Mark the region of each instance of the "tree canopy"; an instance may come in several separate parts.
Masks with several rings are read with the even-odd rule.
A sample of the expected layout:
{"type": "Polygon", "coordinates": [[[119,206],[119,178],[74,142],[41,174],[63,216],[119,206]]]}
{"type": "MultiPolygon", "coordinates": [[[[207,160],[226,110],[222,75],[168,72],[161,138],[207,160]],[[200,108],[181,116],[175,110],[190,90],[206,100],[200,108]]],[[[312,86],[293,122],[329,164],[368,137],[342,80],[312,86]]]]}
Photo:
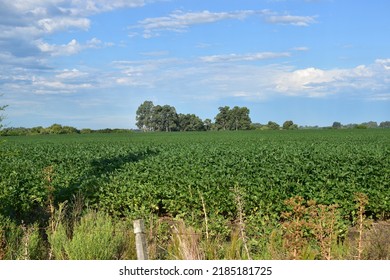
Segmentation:
{"type": "Polygon", "coordinates": [[[240,107],[236,106],[231,109],[228,105],[223,107],[219,107],[219,112],[215,118],[215,124],[218,129],[227,130],[246,130],[250,129],[251,121],[249,114],[250,110],[246,107],[240,107]]]}
{"type": "Polygon", "coordinates": [[[138,108],[136,112],[136,124],[138,128],[144,131],[199,131],[215,129],[220,130],[246,130],[251,128],[251,120],[249,116],[249,109],[245,107],[240,107],[236,106],[231,109],[229,106],[219,107],[219,112],[215,118],[215,124],[212,123],[211,119],[205,119],[203,122],[201,118],[194,114],[189,114],[177,113],[175,107],[168,105],[154,105],[152,101],[144,101],[138,108]]]}

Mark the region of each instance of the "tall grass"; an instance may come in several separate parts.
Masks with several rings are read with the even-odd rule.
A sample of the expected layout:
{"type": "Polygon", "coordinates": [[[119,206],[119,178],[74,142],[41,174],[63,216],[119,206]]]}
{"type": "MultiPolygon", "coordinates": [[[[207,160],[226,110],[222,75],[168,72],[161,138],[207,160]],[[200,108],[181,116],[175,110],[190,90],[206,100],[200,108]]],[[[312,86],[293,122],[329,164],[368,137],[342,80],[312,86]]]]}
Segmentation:
{"type": "Polygon", "coordinates": [[[54,231],[50,230],[47,232],[50,249],[51,257],[58,260],[105,260],[129,258],[133,258],[134,254],[130,248],[135,247],[134,242],[133,234],[130,227],[123,221],[117,221],[111,217],[107,213],[91,210],[87,210],[85,214],[81,217],[80,221],[74,221],[70,222],[61,218],[61,213],[58,214],[60,220],[56,224],[54,231]]]}
{"type": "MultiPolygon", "coordinates": [[[[288,210],[282,214],[280,224],[265,222],[267,215],[261,216],[257,219],[246,219],[244,210],[245,206],[244,193],[236,187],[232,192],[236,205],[236,221],[226,222],[230,235],[211,233],[210,229],[215,228],[214,221],[207,212],[205,201],[201,199],[205,219],[197,224],[187,224],[185,220],[168,217],[158,218],[152,217],[147,221],[149,253],[150,259],[185,259],[189,260],[210,259],[227,259],[231,260],[258,259],[390,259],[390,223],[385,221],[370,223],[365,214],[365,208],[369,201],[361,194],[356,195],[356,215],[354,226],[345,231],[345,222],[340,215],[337,205],[321,205],[313,201],[306,201],[301,197],[294,197],[285,201],[288,210]]],[[[61,203],[56,207],[48,208],[51,216],[45,228],[37,224],[17,224],[9,218],[0,216],[0,259],[27,259],[85,260],[136,259],[135,240],[131,220],[115,218],[101,211],[85,208],[80,197],[75,197],[71,203],[61,203]]]]}

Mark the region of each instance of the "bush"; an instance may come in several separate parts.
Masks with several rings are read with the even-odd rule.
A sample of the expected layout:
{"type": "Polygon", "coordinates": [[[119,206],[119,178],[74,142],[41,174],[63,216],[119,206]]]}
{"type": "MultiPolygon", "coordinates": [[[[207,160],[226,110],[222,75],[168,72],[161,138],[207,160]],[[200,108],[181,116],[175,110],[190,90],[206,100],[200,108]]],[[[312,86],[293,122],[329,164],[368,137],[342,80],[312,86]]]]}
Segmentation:
{"type": "Polygon", "coordinates": [[[49,241],[51,245],[53,254],[55,259],[86,260],[101,260],[120,259],[126,250],[128,243],[126,239],[126,232],[121,223],[115,223],[109,215],[102,212],[89,211],[81,218],[80,222],[74,225],[72,236],[68,238],[66,228],[62,222],[49,237],[49,241]]]}

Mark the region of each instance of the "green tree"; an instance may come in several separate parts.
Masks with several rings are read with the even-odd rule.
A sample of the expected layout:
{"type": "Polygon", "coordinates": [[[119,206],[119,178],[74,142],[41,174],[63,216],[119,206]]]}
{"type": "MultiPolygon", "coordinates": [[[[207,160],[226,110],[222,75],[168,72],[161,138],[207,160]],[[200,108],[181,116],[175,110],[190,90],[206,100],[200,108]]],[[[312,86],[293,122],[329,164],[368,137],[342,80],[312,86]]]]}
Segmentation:
{"type": "Polygon", "coordinates": [[[208,118],[204,120],[204,126],[205,130],[209,131],[210,129],[211,131],[212,123],[211,119],[208,119],[208,118]]]}
{"type": "Polygon", "coordinates": [[[291,126],[293,125],[293,121],[289,120],[288,120],[284,122],[282,126],[284,128],[282,129],[288,130],[290,127],[291,126]]]}
{"type": "Polygon", "coordinates": [[[334,123],[333,121],[332,128],[337,129],[341,128],[342,126],[340,122],[335,121],[334,123]]]}
{"type": "Polygon", "coordinates": [[[368,128],[378,128],[378,126],[377,122],[373,121],[369,121],[369,122],[362,123],[362,125],[366,126],[368,128]]]}
{"type": "Polygon", "coordinates": [[[274,130],[279,130],[280,126],[280,125],[275,122],[271,121],[269,121],[267,125],[268,128],[274,130]]]}
{"type": "Polygon", "coordinates": [[[294,121],[289,120],[284,122],[282,127],[283,127],[284,130],[291,130],[298,129],[298,126],[297,125],[292,122],[294,121]]]}
{"type": "Polygon", "coordinates": [[[64,134],[63,128],[62,125],[58,124],[55,124],[51,125],[51,126],[47,128],[48,133],[53,134],[64,134]]]}
{"type": "Polygon", "coordinates": [[[219,112],[215,118],[216,122],[215,123],[218,129],[229,130],[243,130],[250,129],[251,121],[249,114],[249,109],[245,107],[240,107],[236,106],[232,109],[228,106],[223,107],[219,107],[219,112]]]}
{"type": "Polygon", "coordinates": [[[41,126],[36,126],[38,127],[34,127],[30,129],[30,134],[35,135],[41,134],[45,134],[47,133],[46,129],[41,126]]]}
{"type": "Polygon", "coordinates": [[[178,117],[178,122],[179,130],[182,131],[200,131],[205,129],[204,126],[203,122],[199,117],[194,114],[179,114],[178,117]]]}
{"type": "Polygon", "coordinates": [[[178,115],[177,115],[175,107],[167,105],[162,106],[158,105],[153,107],[151,123],[154,130],[159,131],[165,131],[167,132],[175,130],[178,128],[178,115]]]}
{"type": "Polygon", "coordinates": [[[229,127],[230,115],[229,117],[230,108],[229,106],[225,106],[223,107],[219,107],[219,112],[216,116],[215,119],[215,123],[218,129],[222,129],[225,130],[229,129],[229,127]]]}
{"type": "Polygon", "coordinates": [[[153,129],[153,122],[152,124],[154,105],[152,101],[144,101],[138,108],[136,112],[136,124],[138,128],[143,130],[144,131],[149,131],[153,129]]]}
{"type": "Polygon", "coordinates": [[[390,121],[383,121],[385,122],[381,122],[379,126],[381,128],[390,128],[390,121]]]}
{"type": "Polygon", "coordinates": [[[246,130],[250,129],[251,121],[249,114],[250,110],[246,107],[240,107],[236,106],[230,110],[229,115],[229,128],[232,130],[246,130]]]}
{"type": "Polygon", "coordinates": [[[80,133],[80,131],[74,127],[70,126],[63,126],[62,129],[62,133],[67,134],[73,134],[80,133]]]}

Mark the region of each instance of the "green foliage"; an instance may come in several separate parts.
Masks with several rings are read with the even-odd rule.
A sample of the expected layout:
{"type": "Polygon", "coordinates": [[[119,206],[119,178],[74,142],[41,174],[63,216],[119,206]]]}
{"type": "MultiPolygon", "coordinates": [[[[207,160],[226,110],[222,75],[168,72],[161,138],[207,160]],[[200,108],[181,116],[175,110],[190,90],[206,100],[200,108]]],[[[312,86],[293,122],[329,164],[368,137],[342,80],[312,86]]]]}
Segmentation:
{"type": "Polygon", "coordinates": [[[275,122],[271,121],[269,121],[267,125],[268,129],[274,130],[278,130],[280,129],[280,125],[275,122]]]}
{"type": "Polygon", "coordinates": [[[279,131],[252,131],[236,133],[219,132],[175,134],[102,134],[37,136],[32,138],[13,138],[2,145],[2,153],[0,181],[0,213],[18,220],[39,220],[47,208],[48,190],[45,186],[44,169],[50,165],[53,169],[52,184],[55,205],[69,199],[77,192],[82,192],[90,206],[98,207],[118,216],[127,215],[145,217],[151,214],[185,217],[197,221],[203,217],[202,203],[199,196],[199,191],[203,196],[207,207],[213,215],[234,219],[235,207],[230,188],[237,184],[245,191],[246,215],[257,207],[274,219],[285,209],[281,201],[296,195],[314,199],[319,203],[328,205],[338,203],[343,216],[349,219],[354,215],[353,194],[360,191],[366,193],[372,202],[367,208],[369,215],[378,218],[387,217],[390,209],[389,178],[390,163],[388,130],[343,130],[309,131],[279,131]]]}
{"type": "Polygon", "coordinates": [[[158,105],[153,107],[152,112],[152,126],[154,131],[164,131],[168,132],[170,131],[177,130],[178,124],[178,116],[176,112],[176,109],[172,106],[166,105],[162,106],[158,105]]]}
{"type": "Polygon", "coordinates": [[[132,132],[132,130],[126,129],[112,129],[108,128],[104,129],[94,130],[86,128],[79,130],[74,127],[68,126],[63,126],[59,124],[54,124],[46,128],[41,126],[29,128],[19,127],[9,127],[5,128],[1,131],[0,135],[5,136],[31,136],[40,135],[55,134],[53,135],[62,134],[79,134],[100,133],[127,133],[132,132]]]}
{"type": "Polygon", "coordinates": [[[20,258],[27,260],[34,260],[45,259],[46,255],[45,249],[44,242],[41,235],[38,223],[34,223],[33,225],[29,226],[23,226],[22,228],[24,232],[24,235],[22,241],[22,252],[20,252],[20,258]]]}
{"type": "Polygon", "coordinates": [[[13,260],[17,260],[22,259],[27,260],[34,259],[44,259],[46,256],[45,245],[38,224],[36,223],[29,225],[24,225],[26,224],[19,225],[10,219],[0,215],[0,260],[4,259],[13,260]]]}
{"type": "Polygon", "coordinates": [[[390,128],[390,121],[383,121],[385,122],[381,122],[379,126],[381,128],[390,128]]]}
{"type": "MultiPolygon", "coordinates": [[[[200,131],[205,130],[205,125],[201,119],[194,114],[177,114],[175,107],[167,105],[162,106],[160,105],[154,105],[152,101],[146,101],[137,108],[136,114],[136,124],[138,128],[144,131],[180,131],[200,131]]],[[[211,121],[207,124],[207,128],[210,129],[211,121]]]]}
{"type": "Polygon", "coordinates": [[[249,109],[245,107],[240,107],[236,106],[231,109],[228,105],[223,107],[219,107],[219,112],[215,118],[217,128],[223,130],[246,130],[250,129],[251,121],[249,114],[249,109]]]}
{"type": "Polygon", "coordinates": [[[152,120],[153,112],[154,105],[152,101],[145,101],[144,103],[139,106],[136,112],[136,124],[138,128],[144,130],[144,131],[151,130],[153,126],[152,124],[152,120]]]}
{"type": "MultiPolygon", "coordinates": [[[[300,195],[307,201],[313,198],[319,204],[328,206],[338,204],[338,212],[347,225],[352,223],[356,213],[354,194],[360,192],[367,194],[370,202],[365,209],[365,215],[375,219],[385,219],[390,217],[390,131],[385,129],[349,130],[334,130],[266,131],[162,133],[104,134],[42,135],[31,137],[11,137],[1,145],[0,176],[0,215],[7,217],[3,222],[10,226],[24,223],[29,227],[36,223],[48,227],[49,205],[57,207],[66,200],[71,201],[75,194],[82,193],[89,208],[108,213],[111,217],[128,218],[172,217],[184,220],[191,227],[205,231],[205,208],[209,220],[207,229],[210,239],[219,238],[226,241],[231,237],[232,227],[231,222],[237,219],[237,206],[231,188],[237,185],[242,191],[241,195],[246,204],[242,207],[250,251],[260,253],[268,245],[262,240],[267,239],[280,222],[281,213],[289,211],[283,200],[300,195]],[[50,181],[46,176],[50,166],[50,181]]],[[[64,222],[62,229],[58,227],[55,239],[48,234],[54,259],[70,258],[68,250],[78,251],[81,245],[76,233],[88,228],[77,224],[73,233],[73,227],[64,222]],[[65,247],[60,244],[74,239],[75,244],[65,247]]],[[[12,233],[5,232],[7,243],[0,246],[10,259],[23,258],[22,251],[3,249],[19,247],[26,232],[16,230],[12,233]]],[[[90,216],[82,224],[109,230],[115,236],[117,230],[101,224],[99,218],[90,216]]],[[[95,251],[95,255],[105,258],[104,252],[95,251]]],[[[102,237],[102,242],[116,242],[102,237]]],[[[302,249],[302,254],[314,255],[302,249]]]]}
{"type": "Polygon", "coordinates": [[[283,124],[282,128],[285,130],[293,130],[298,129],[298,126],[297,125],[292,122],[294,121],[289,120],[287,122],[286,120],[283,124]]]}
{"type": "Polygon", "coordinates": [[[119,259],[122,255],[126,242],[126,233],[120,225],[120,223],[116,224],[109,215],[99,212],[90,211],[82,217],[79,223],[74,225],[71,237],[67,235],[66,227],[62,221],[54,231],[49,232],[49,240],[55,260],[56,259],[85,260],[100,260],[119,259]]]}
{"type": "Polygon", "coordinates": [[[179,114],[178,117],[178,124],[180,131],[200,131],[205,129],[203,121],[197,116],[193,114],[179,114]]]}
{"type": "Polygon", "coordinates": [[[341,128],[342,126],[340,122],[335,121],[334,123],[333,121],[332,128],[337,129],[341,128]]]}
{"type": "Polygon", "coordinates": [[[0,214],[0,260],[5,259],[11,260],[15,260],[19,258],[20,249],[21,245],[21,241],[23,237],[23,232],[22,228],[17,225],[14,221],[7,217],[5,217],[0,214]]]}

